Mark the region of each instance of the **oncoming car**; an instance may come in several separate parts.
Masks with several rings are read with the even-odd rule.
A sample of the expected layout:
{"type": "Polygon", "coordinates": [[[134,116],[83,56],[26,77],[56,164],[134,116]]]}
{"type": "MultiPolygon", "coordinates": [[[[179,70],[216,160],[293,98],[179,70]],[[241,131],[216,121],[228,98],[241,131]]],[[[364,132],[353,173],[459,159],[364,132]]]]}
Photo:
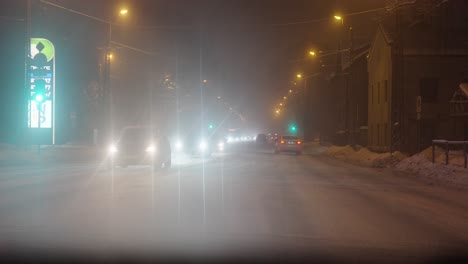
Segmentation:
{"type": "Polygon", "coordinates": [[[275,153],[277,154],[281,152],[292,152],[298,154],[302,154],[302,141],[296,136],[280,136],[275,144],[275,153]]]}
{"type": "Polygon", "coordinates": [[[149,165],[155,168],[162,168],[169,169],[171,166],[171,147],[168,139],[153,128],[146,126],[130,126],[122,129],[121,133],[116,141],[111,143],[108,149],[110,165],[112,167],[118,166],[121,167],[126,167],[129,165],[149,165]]]}

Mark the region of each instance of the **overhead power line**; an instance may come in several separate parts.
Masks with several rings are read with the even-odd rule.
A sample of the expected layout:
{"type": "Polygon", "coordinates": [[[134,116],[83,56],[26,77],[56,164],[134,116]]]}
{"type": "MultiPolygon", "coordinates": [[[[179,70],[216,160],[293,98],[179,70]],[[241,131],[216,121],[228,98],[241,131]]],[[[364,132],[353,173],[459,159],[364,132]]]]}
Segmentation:
{"type": "Polygon", "coordinates": [[[143,53],[147,55],[153,56],[157,54],[154,52],[147,51],[137,48],[120,43],[119,42],[111,41],[111,43],[116,45],[119,46],[132,50],[138,52],[143,53]]]}
{"type": "MultiPolygon", "coordinates": [[[[338,50],[324,54],[316,56],[316,58],[319,58],[328,56],[343,52],[351,50],[348,48],[346,49],[344,49],[338,50]]],[[[302,58],[304,59],[291,60],[288,62],[296,62],[308,60],[312,59],[310,58],[302,58]]]]}
{"type": "Polygon", "coordinates": [[[40,0],[40,2],[53,6],[57,8],[83,16],[94,20],[108,24],[114,24],[109,21],[103,19],[77,11],[60,5],[43,0],[40,0]]]}
{"type": "MultiPolygon", "coordinates": [[[[85,13],[60,5],[44,0],[40,0],[42,3],[53,6],[60,9],[79,15],[98,21],[103,23],[110,24],[117,26],[122,26],[122,24],[113,22],[94,16],[85,13]]],[[[191,28],[193,27],[187,26],[176,25],[172,26],[164,26],[158,25],[160,26],[134,26],[134,28],[145,30],[158,29],[184,29],[191,28]]]]}
{"type": "MultiPolygon", "coordinates": [[[[322,18],[306,20],[302,21],[290,22],[285,23],[271,24],[274,26],[288,26],[293,25],[308,24],[326,21],[328,20],[332,20],[334,18],[327,17],[326,18],[322,18]]],[[[361,11],[347,14],[341,15],[344,17],[346,17],[358,15],[375,12],[379,11],[386,10],[386,7],[381,7],[383,8],[379,8],[361,11]]]]}

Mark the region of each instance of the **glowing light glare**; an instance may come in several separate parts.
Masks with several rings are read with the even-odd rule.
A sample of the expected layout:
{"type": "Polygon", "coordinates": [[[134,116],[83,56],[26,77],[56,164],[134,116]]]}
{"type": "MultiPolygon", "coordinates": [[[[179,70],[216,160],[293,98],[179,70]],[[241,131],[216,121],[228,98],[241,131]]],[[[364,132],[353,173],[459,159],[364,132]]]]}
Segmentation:
{"type": "Polygon", "coordinates": [[[309,51],[309,55],[314,56],[316,55],[315,51],[309,51]]]}
{"type": "Polygon", "coordinates": [[[110,154],[114,154],[118,152],[118,150],[116,146],[114,145],[110,145],[108,150],[110,154]]]}
{"type": "Polygon", "coordinates": [[[121,9],[120,12],[121,15],[126,15],[128,13],[128,9],[121,9]]]}
{"type": "Polygon", "coordinates": [[[289,92],[290,93],[294,92],[290,89],[289,92]]]}
{"type": "Polygon", "coordinates": [[[285,100],[288,98],[285,96],[282,98],[285,100]]]}
{"type": "Polygon", "coordinates": [[[207,141],[201,141],[199,145],[199,149],[203,152],[205,152],[207,150],[208,146],[206,142],[207,141]]]}
{"type": "Polygon", "coordinates": [[[334,15],[334,18],[337,20],[342,20],[342,17],[338,15],[334,15]]]}
{"type": "Polygon", "coordinates": [[[179,140],[178,140],[175,145],[177,151],[181,151],[183,148],[183,142],[179,140]]]}
{"type": "Polygon", "coordinates": [[[207,83],[208,82],[205,78],[205,80],[203,80],[203,83],[207,83]]]}
{"type": "Polygon", "coordinates": [[[302,74],[297,74],[296,77],[298,78],[302,78],[302,74]]]}
{"type": "Polygon", "coordinates": [[[228,137],[227,140],[228,143],[230,143],[234,141],[233,137],[228,137]]]}
{"type": "Polygon", "coordinates": [[[37,94],[35,97],[35,101],[38,102],[42,102],[43,100],[43,96],[41,94],[37,94]]]}
{"type": "Polygon", "coordinates": [[[280,110],[278,109],[276,109],[275,113],[278,114],[280,113],[280,110]]]}
{"type": "Polygon", "coordinates": [[[278,104],[281,106],[283,106],[283,103],[278,104]]]}
{"type": "Polygon", "coordinates": [[[223,151],[224,149],[224,142],[220,141],[218,144],[218,147],[219,151],[223,151]]]}
{"type": "Polygon", "coordinates": [[[156,147],[153,145],[151,145],[147,147],[145,151],[148,153],[152,154],[156,152],[156,147]]]}

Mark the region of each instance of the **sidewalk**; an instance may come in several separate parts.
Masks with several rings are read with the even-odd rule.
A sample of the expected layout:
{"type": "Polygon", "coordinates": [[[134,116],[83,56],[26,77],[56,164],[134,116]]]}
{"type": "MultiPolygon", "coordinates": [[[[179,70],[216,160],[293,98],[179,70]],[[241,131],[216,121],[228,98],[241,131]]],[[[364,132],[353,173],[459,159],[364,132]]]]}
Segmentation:
{"type": "Polygon", "coordinates": [[[63,162],[72,163],[89,161],[101,157],[104,153],[99,147],[80,145],[72,145],[68,144],[51,146],[52,145],[44,145],[39,148],[36,144],[25,149],[11,145],[4,144],[0,144],[0,166],[24,166],[41,164],[45,162],[63,162]]]}

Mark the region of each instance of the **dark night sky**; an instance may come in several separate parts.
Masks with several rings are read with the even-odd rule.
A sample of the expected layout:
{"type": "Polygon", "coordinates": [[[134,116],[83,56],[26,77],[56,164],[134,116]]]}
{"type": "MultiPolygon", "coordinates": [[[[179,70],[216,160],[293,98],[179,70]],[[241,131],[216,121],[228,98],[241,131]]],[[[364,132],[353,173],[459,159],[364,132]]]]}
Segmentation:
{"type": "MultiPolygon", "coordinates": [[[[266,124],[271,115],[274,100],[286,91],[296,72],[306,72],[312,62],[307,61],[307,65],[288,61],[305,57],[305,52],[311,47],[324,51],[336,49],[339,25],[331,19],[335,11],[344,14],[383,7],[385,0],[276,0],[137,0],[128,1],[123,0],[49,0],[53,2],[97,17],[108,17],[122,5],[129,6],[129,15],[123,22],[116,15],[112,18],[125,26],[114,28],[113,40],[158,53],[157,62],[164,71],[175,73],[175,55],[177,49],[179,56],[179,77],[191,81],[200,78],[199,73],[200,36],[201,36],[203,59],[203,79],[211,79],[216,85],[215,90],[222,94],[230,103],[241,108],[246,117],[253,123],[266,124]],[[310,20],[330,17],[330,20],[299,25],[277,26],[272,24],[310,20]]],[[[97,78],[97,67],[98,47],[105,45],[107,25],[42,3],[36,3],[34,11],[34,30],[35,34],[49,37],[65,48],[60,49],[65,69],[63,75],[77,87],[67,89],[79,89],[89,81],[97,78]]],[[[346,17],[345,22],[354,27],[357,42],[369,41],[375,24],[376,13],[346,17]]],[[[126,63],[122,64],[121,70],[138,74],[148,74],[143,67],[136,66],[149,62],[147,56],[127,50],[126,63]]],[[[21,9],[14,11],[10,7],[22,1],[10,0],[0,0],[1,10],[0,15],[11,15],[16,12],[16,16],[23,16],[21,9]]],[[[8,27],[3,19],[1,27],[8,27]]],[[[67,92],[66,97],[77,92],[67,92]]],[[[149,80],[141,80],[141,86],[149,80]]]]}

